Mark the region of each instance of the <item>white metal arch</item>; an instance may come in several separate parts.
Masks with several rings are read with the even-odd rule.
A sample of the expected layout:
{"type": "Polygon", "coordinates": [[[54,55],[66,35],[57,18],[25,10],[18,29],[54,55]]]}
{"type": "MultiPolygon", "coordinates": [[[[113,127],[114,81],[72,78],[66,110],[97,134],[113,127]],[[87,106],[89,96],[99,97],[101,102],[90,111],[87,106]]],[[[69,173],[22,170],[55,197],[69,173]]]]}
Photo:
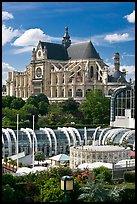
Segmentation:
{"type": "Polygon", "coordinates": [[[75,134],[71,128],[69,127],[65,129],[68,130],[68,133],[69,131],[72,137],[74,142],[74,146],[76,146],[76,138],[75,134]]]}
{"type": "Polygon", "coordinates": [[[50,128],[46,128],[51,134],[53,137],[55,141],[55,156],[57,153],[57,139],[54,131],[50,128]]]}
{"type": "Polygon", "coordinates": [[[64,133],[67,138],[69,147],[71,145],[70,141],[70,137],[67,131],[65,131],[67,130],[59,127],[58,126],[58,130],[59,130],[63,132],[64,132],[64,133]]]}
{"type": "Polygon", "coordinates": [[[5,149],[4,142],[3,133],[2,135],[2,145],[3,143],[2,149],[3,153],[3,157],[5,157],[5,149]]]}
{"type": "Polygon", "coordinates": [[[9,133],[6,129],[2,128],[2,131],[5,135],[8,141],[8,145],[9,155],[7,156],[11,156],[12,154],[12,145],[11,138],[9,133]]]}
{"type": "Polygon", "coordinates": [[[34,147],[35,145],[35,152],[37,152],[37,138],[35,133],[36,132],[32,130],[34,129],[28,128],[25,129],[30,132],[30,134],[31,132],[35,140],[34,147]]]}
{"type": "Polygon", "coordinates": [[[107,128],[103,129],[99,136],[99,145],[101,145],[101,142],[102,136],[106,130],[110,130],[110,128],[107,128]]]}
{"type": "Polygon", "coordinates": [[[123,130],[125,130],[123,128],[119,128],[117,129],[112,129],[112,130],[107,137],[106,141],[105,139],[105,144],[107,144],[107,139],[111,138],[112,143],[114,139],[117,135],[117,133],[118,133],[123,130]]]}
{"type": "Polygon", "coordinates": [[[2,142],[4,145],[4,140],[3,135],[2,133],[2,142]]]}
{"type": "Polygon", "coordinates": [[[26,133],[27,136],[29,140],[30,144],[30,148],[32,148],[32,143],[31,136],[29,131],[23,128],[20,129],[20,130],[26,133]]]}
{"type": "Polygon", "coordinates": [[[113,129],[111,129],[107,131],[104,136],[102,140],[102,145],[105,145],[105,141],[109,134],[112,130],[113,129]]]}
{"type": "MultiPolygon", "coordinates": [[[[117,129],[116,132],[115,130],[111,136],[111,138],[112,142],[113,142],[116,136],[121,132],[125,130],[127,130],[123,128],[121,129],[117,129]]],[[[123,134],[125,134],[124,132],[123,134]]]]}
{"type": "Polygon", "coordinates": [[[43,130],[46,134],[49,140],[50,146],[49,154],[51,157],[52,153],[52,143],[51,136],[49,132],[46,128],[41,128],[38,130],[43,130]]]}
{"type": "Polygon", "coordinates": [[[135,130],[130,130],[124,134],[121,138],[119,142],[119,144],[122,144],[124,138],[127,138],[127,140],[129,136],[132,135],[133,132],[135,132],[135,130]]]}
{"type": "Polygon", "coordinates": [[[79,131],[75,128],[71,127],[71,128],[75,133],[77,136],[78,136],[80,145],[82,144],[81,136],[80,135],[79,131]]]}
{"type": "Polygon", "coordinates": [[[88,128],[84,127],[84,133],[85,145],[87,145],[87,129],[88,128]]]}
{"type": "Polygon", "coordinates": [[[7,131],[11,133],[14,139],[16,145],[17,140],[16,139],[16,135],[14,131],[12,129],[8,128],[7,127],[7,131]]]}
{"type": "Polygon", "coordinates": [[[100,126],[96,128],[94,133],[93,134],[93,146],[95,143],[97,132],[101,127],[100,126]]]}

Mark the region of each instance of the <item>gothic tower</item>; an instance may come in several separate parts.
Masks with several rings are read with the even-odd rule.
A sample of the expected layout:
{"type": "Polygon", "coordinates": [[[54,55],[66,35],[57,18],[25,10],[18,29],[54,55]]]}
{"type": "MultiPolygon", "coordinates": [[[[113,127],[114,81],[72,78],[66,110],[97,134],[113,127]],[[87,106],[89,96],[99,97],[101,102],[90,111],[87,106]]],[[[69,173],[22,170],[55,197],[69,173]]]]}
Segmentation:
{"type": "Polygon", "coordinates": [[[62,43],[66,49],[67,48],[71,45],[71,43],[70,37],[68,31],[68,26],[66,26],[65,29],[65,33],[63,37],[62,43]]]}
{"type": "Polygon", "coordinates": [[[117,51],[114,55],[114,64],[115,72],[117,70],[118,71],[120,67],[120,57],[118,52],[117,51]]]}

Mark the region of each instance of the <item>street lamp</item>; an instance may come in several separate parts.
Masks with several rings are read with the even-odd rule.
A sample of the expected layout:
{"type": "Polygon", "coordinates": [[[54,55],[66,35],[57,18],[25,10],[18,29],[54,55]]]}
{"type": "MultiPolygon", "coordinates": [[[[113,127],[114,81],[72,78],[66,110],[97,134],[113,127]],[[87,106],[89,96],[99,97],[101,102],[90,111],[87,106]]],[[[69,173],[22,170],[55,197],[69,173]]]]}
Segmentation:
{"type": "Polygon", "coordinates": [[[65,197],[64,198],[64,202],[69,202],[70,200],[70,195],[69,194],[72,190],[73,192],[74,186],[74,179],[70,176],[63,176],[61,179],[61,190],[65,191],[64,192],[65,197]]]}

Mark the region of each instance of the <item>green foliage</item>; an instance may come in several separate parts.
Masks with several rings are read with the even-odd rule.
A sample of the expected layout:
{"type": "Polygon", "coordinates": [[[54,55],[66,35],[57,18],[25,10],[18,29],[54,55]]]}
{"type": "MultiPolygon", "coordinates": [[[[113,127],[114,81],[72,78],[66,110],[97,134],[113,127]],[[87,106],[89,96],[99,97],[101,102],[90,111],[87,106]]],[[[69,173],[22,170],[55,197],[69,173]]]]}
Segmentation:
{"type": "Polygon", "coordinates": [[[74,98],[69,98],[69,99],[65,101],[62,103],[63,111],[64,112],[71,114],[74,114],[78,112],[79,105],[80,104],[73,99],[74,98]]]}
{"type": "Polygon", "coordinates": [[[14,99],[16,99],[16,97],[14,96],[10,96],[6,95],[8,96],[2,96],[2,107],[5,108],[6,107],[11,108],[11,104],[14,99]]]}
{"type": "Polygon", "coordinates": [[[14,187],[15,186],[17,181],[15,176],[14,176],[11,174],[2,174],[2,185],[6,185],[7,184],[12,187],[14,187]]]}
{"type": "Polygon", "coordinates": [[[86,122],[90,122],[91,120],[91,123],[109,124],[110,118],[110,113],[109,109],[110,105],[110,100],[107,98],[105,96],[101,90],[95,89],[97,90],[91,91],[89,92],[86,97],[86,101],[82,102],[80,106],[80,110],[81,110],[84,116],[84,119],[88,121],[86,122]]]}
{"type": "Polygon", "coordinates": [[[98,182],[95,181],[97,180],[92,180],[88,182],[87,183],[87,184],[82,186],[81,189],[82,193],[81,194],[78,198],[78,200],[85,202],[120,202],[122,200],[121,193],[122,192],[124,191],[124,187],[122,188],[120,188],[116,186],[113,187],[115,188],[108,189],[103,186],[103,182],[102,181],[98,182]]]}
{"type": "Polygon", "coordinates": [[[47,103],[43,101],[41,101],[41,103],[40,101],[38,105],[39,113],[39,114],[44,115],[46,115],[48,112],[48,103],[47,103]]]}
{"type": "Polygon", "coordinates": [[[133,172],[129,171],[126,171],[128,172],[124,172],[124,180],[127,182],[135,182],[135,172],[131,171],[133,172]]]}
{"type": "Polygon", "coordinates": [[[42,202],[62,202],[63,200],[63,195],[64,197],[63,193],[60,188],[60,180],[59,180],[56,178],[50,178],[49,180],[45,181],[45,185],[41,188],[40,195],[42,202]]]}
{"type": "Polygon", "coordinates": [[[63,176],[67,175],[70,176],[72,175],[72,171],[69,167],[65,167],[59,166],[60,167],[55,167],[50,169],[49,174],[50,172],[50,177],[55,177],[53,178],[57,177],[59,179],[63,176]]]}
{"type": "Polygon", "coordinates": [[[126,188],[121,194],[122,200],[122,202],[134,202],[135,204],[135,188],[133,189],[126,188]]]}
{"type": "Polygon", "coordinates": [[[41,93],[37,95],[36,98],[37,102],[39,103],[40,102],[44,102],[48,104],[49,104],[49,101],[46,95],[42,93],[41,93]]]}
{"type": "Polygon", "coordinates": [[[37,109],[34,105],[28,104],[26,103],[21,109],[21,111],[25,113],[25,120],[29,120],[30,121],[29,124],[31,128],[33,123],[33,119],[32,115],[35,115],[35,127],[36,129],[36,125],[38,118],[39,111],[37,109]]]}
{"type": "Polygon", "coordinates": [[[13,109],[17,109],[18,110],[22,108],[25,104],[25,101],[21,98],[15,98],[17,99],[13,99],[10,105],[11,108],[13,109]]]}
{"type": "Polygon", "coordinates": [[[36,96],[31,96],[27,99],[26,104],[32,105],[38,108],[38,104],[37,101],[36,96]]]}
{"type": "Polygon", "coordinates": [[[16,196],[15,191],[9,184],[5,184],[7,185],[2,186],[2,202],[16,202],[16,196]]]}
{"type": "Polygon", "coordinates": [[[99,167],[95,168],[94,167],[93,172],[97,180],[103,179],[104,181],[109,182],[111,181],[112,175],[111,171],[107,168],[103,166],[99,167]]]}
{"type": "Polygon", "coordinates": [[[34,156],[35,156],[35,160],[39,162],[40,161],[44,161],[45,160],[45,156],[43,152],[41,151],[37,151],[34,156]]]}

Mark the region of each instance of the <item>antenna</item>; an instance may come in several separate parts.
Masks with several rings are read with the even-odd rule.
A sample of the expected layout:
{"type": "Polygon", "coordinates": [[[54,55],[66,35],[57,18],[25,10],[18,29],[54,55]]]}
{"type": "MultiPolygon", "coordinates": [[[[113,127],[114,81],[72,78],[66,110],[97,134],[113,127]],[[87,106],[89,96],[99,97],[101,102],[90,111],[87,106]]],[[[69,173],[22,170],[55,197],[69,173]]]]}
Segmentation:
{"type": "Polygon", "coordinates": [[[118,47],[116,45],[116,52],[118,52],[118,47]]]}

